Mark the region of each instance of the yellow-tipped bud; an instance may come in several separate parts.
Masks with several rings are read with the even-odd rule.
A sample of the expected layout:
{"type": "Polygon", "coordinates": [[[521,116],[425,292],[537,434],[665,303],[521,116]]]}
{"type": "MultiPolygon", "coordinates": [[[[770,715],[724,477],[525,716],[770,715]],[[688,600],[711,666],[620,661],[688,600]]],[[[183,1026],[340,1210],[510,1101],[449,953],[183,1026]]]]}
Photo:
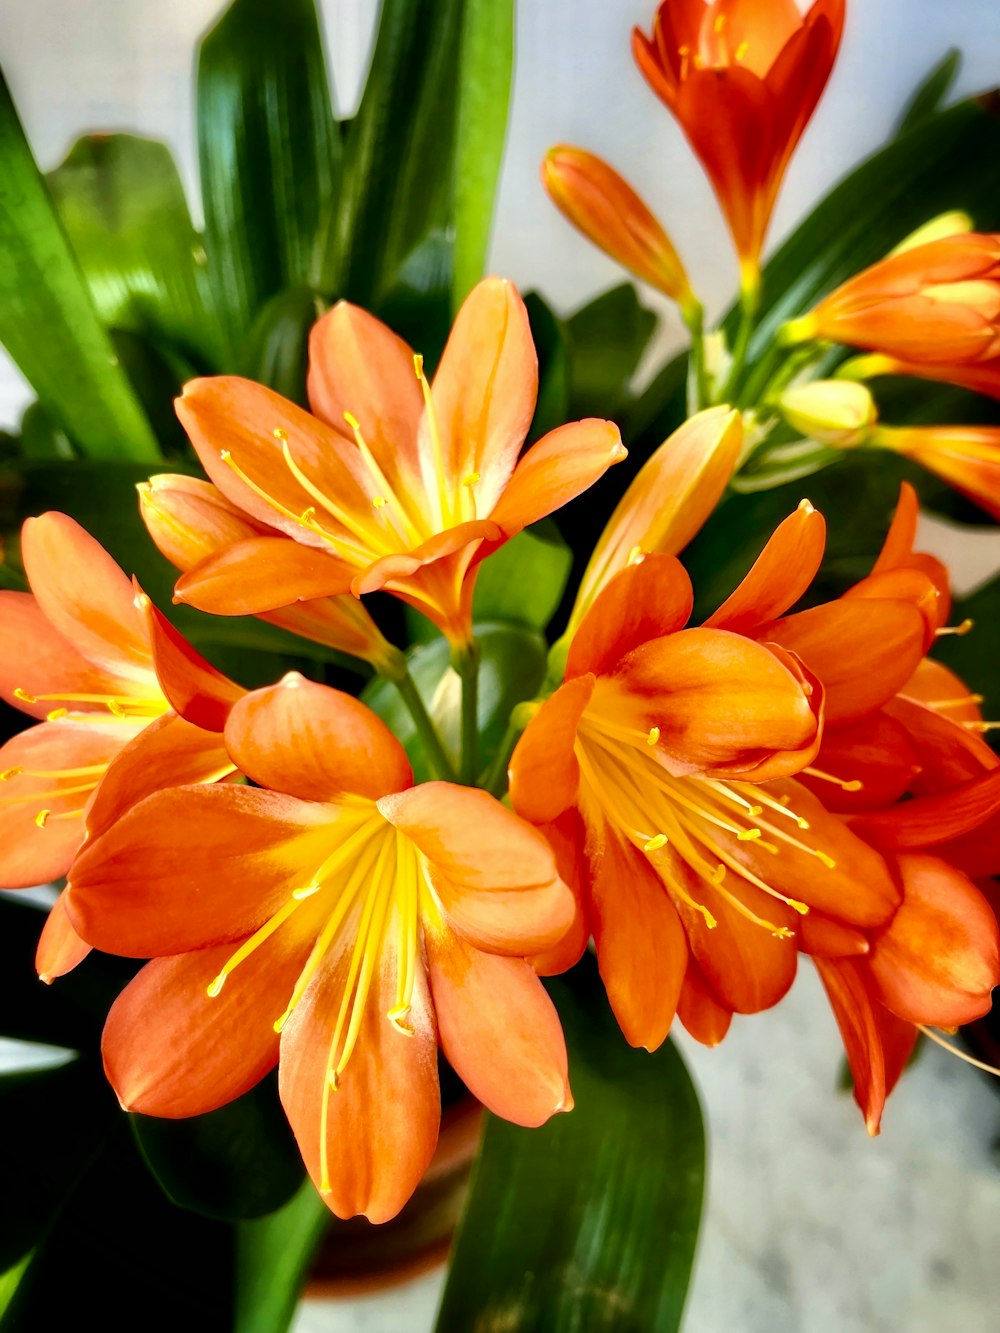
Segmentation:
{"type": "Polygon", "coordinates": [[[786,421],[805,436],[838,448],[851,448],[866,442],[877,420],[877,409],[871,393],[864,384],[847,380],[823,380],[789,388],[781,395],[779,406],[786,421]]]}
{"type": "Polygon", "coordinates": [[[957,235],[972,232],[973,222],[968,214],[959,210],[953,210],[936,216],[925,223],[902,240],[889,254],[894,256],[928,243],[957,235]]]}

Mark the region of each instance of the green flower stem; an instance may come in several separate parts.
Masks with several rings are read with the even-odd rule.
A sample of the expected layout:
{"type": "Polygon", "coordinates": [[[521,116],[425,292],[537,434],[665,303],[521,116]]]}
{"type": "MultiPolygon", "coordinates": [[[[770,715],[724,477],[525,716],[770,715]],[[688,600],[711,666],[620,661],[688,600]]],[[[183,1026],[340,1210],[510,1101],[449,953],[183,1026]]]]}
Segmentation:
{"type": "Polygon", "coordinates": [[[459,777],[462,782],[471,785],[475,783],[479,771],[478,750],[478,680],[480,660],[480,648],[477,640],[471,636],[466,642],[452,645],[451,663],[462,683],[461,718],[461,760],[459,777]]]}
{"type": "Polygon", "coordinates": [[[759,276],[756,272],[748,276],[742,287],[740,301],[741,311],[739,324],[733,350],[731,367],[723,398],[728,402],[735,402],[737,389],[745,368],[749,345],[760,303],[760,287],[759,276]]]}
{"type": "Polygon", "coordinates": [[[689,390],[688,388],[689,408],[694,411],[699,411],[709,405],[710,393],[705,364],[704,313],[701,303],[693,299],[690,303],[682,308],[682,315],[691,337],[689,390]]]}
{"type": "Polygon", "coordinates": [[[382,672],[394,683],[413,720],[430,766],[435,776],[448,781],[455,781],[457,776],[454,768],[443,747],[440,737],[406,664],[403,659],[401,671],[398,666],[382,672]]]}

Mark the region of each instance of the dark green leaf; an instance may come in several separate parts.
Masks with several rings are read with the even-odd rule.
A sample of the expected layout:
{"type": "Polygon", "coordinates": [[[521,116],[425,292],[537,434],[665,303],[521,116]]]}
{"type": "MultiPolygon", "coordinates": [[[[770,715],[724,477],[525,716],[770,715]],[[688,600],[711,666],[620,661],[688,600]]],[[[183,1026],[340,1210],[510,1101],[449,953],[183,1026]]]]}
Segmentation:
{"type": "Polygon", "coordinates": [[[181,181],[169,149],[161,142],[128,134],[91,135],[78,140],[63,163],[48,176],[49,188],[100,317],[107,325],[168,340],[210,367],[219,365],[219,331],[211,308],[204,249],[190,219],[181,181]]]}
{"type": "Polygon", "coordinates": [[[572,567],[572,553],[551,521],[538,524],[514,537],[483,563],[477,581],[474,598],[474,614],[478,620],[498,620],[516,623],[543,632],[559,605],[572,567]]]}
{"type": "Polygon", "coordinates": [[[206,248],[217,304],[236,340],[243,336],[262,303],[281,288],[312,282],[319,221],[327,215],[340,180],[340,136],[331,111],[328,74],[313,0],[236,0],[202,42],[197,71],[199,157],[206,224],[206,248]]]}
{"type": "Polygon", "coordinates": [[[0,75],[0,339],[51,414],[85,454],[103,458],[158,459],[159,453],[152,431],[115,357],[114,349],[95,312],[82,277],[29,148],[6,84],[0,75]]]}
{"type": "Polygon", "coordinates": [[[533,442],[549,431],[567,422],[570,418],[569,400],[570,390],[569,382],[570,362],[565,323],[557,317],[541,296],[531,291],[525,298],[525,304],[529,317],[532,337],[538,358],[539,385],[537,402],[528,438],[529,442],[533,442]]]}
{"type": "MultiPolygon", "coordinates": [[[[474,626],[481,650],[478,701],[480,753],[487,757],[499,743],[506,728],[512,708],[519,702],[535,695],[545,675],[546,645],[540,634],[514,625],[486,622],[474,626]]],[[[441,636],[408,652],[410,672],[440,733],[446,752],[454,762],[460,750],[460,679],[449,664],[449,645],[441,636]]],[[[406,748],[418,780],[430,776],[411,718],[394,685],[383,679],[376,679],[363,692],[362,698],[390,727],[406,748]]]]}
{"type": "Polygon", "coordinates": [[[308,364],[308,339],[310,329],[322,313],[322,306],[313,290],[305,285],[282,290],[269,299],[259,311],[250,330],[242,358],[243,366],[248,377],[262,383],[303,406],[307,406],[306,383],[308,364]]]}
{"type": "Polygon", "coordinates": [[[320,287],[363,304],[375,304],[395,285],[404,262],[434,229],[442,230],[451,222],[452,174],[459,37],[463,0],[383,0],[375,49],[360,107],[350,125],[345,146],[344,182],[337,211],[330,216],[320,287]]]}
{"type": "Polygon", "coordinates": [[[294,1197],[281,1209],[261,1219],[240,1223],[237,1228],[236,1257],[236,1301],[234,1333],[284,1333],[292,1319],[305,1275],[317,1247],[331,1221],[331,1214],[310,1181],[306,1180],[294,1197]]]}
{"type": "Polygon", "coordinates": [[[131,1116],[132,1128],[144,1159],[169,1199],[178,1205],[208,1217],[224,1220],[254,1219],[286,1205],[303,1182],[303,1165],[271,1078],[267,1079],[237,1100],[207,1114],[182,1120],[168,1120],[140,1115],[131,1116]]]}
{"type": "Polygon", "coordinates": [[[537,1129],[523,1129],[489,1116],[468,1204],[455,1246],[437,1326],[440,1333],[463,1329],[502,1329],[525,1333],[671,1333],[679,1327],[698,1230],[704,1178],[704,1139],[698,1098],[677,1049],[669,1042],[653,1054],[628,1047],[607,1004],[594,960],[587,954],[579,967],[549,985],[566,1033],[575,1108],[537,1129]]]}
{"type": "Polygon", "coordinates": [[[73,459],[76,455],[70,440],[51,415],[40,403],[36,402],[28,407],[21,420],[20,453],[23,458],[31,460],[73,459]]]}
{"type": "Polygon", "coordinates": [[[456,309],[484,272],[492,226],[495,198],[506,135],[508,109],[513,73],[514,43],[514,0],[465,0],[458,77],[457,135],[455,153],[455,247],[453,304],[456,309]]]}
{"type": "Polygon", "coordinates": [[[996,719],[1000,705],[1000,681],[996,678],[1000,658],[1000,576],[993,579],[970,596],[957,601],[951,617],[953,625],[967,617],[973,620],[973,630],[967,635],[941,637],[933,654],[958,673],[970,688],[985,695],[985,716],[996,719]]]}
{"type": "Polygon", "coordinates": [[[629,386],[657,324],[657,316],[641,304],[634,285],[625,283],[601,294],[575,312],[566,322],[570,371],[570,413],[573,418],[595,416],[616,419],[621,406],[629,396],[629,386]]]}
{"type": "Polygon", "coordinates": [[[962,57],[960,50],[952,48],[934,67],[912,95],[901,115],[895,133],[900,136],[919,126],[939,110],[952,87],[961,69],[962,57]]]}

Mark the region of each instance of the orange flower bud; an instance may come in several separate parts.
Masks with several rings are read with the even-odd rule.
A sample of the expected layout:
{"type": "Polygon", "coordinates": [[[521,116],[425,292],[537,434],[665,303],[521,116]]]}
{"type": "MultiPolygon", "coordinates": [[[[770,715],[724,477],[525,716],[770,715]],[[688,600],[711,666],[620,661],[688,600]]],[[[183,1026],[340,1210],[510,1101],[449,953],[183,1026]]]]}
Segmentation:
{"type": "Polygon", "coordinates": [[[949,483],[1000,522],[1000,428],[980,426],[929,426],[898,428],[881,427],[872,437],[871,443],[904,455],[949,483]]]}

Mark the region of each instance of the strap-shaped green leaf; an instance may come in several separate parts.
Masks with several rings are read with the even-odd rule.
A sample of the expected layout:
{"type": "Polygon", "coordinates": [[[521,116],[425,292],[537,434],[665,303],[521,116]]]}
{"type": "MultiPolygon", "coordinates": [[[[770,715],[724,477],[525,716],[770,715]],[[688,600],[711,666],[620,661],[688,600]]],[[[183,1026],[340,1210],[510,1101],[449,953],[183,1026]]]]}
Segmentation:
{"type": "Polygon", "coordinates": [[[647,1333],[671,1333],[679,1327],[695,1247],[703,1192],[704,1138],[698,1098],[677,1049],[669,1042],[653,1054],[628,1047],[609,1009],[593,958],[587,954],[577,969],[548,984],[566,1033],[575,1108],[537,1129],[523,1129],[489,1116],[437,1323],[438,1333],[490,1328],[515,1333],[647,1333]]]}
{"type": "Polygon", "coordinates": [[[85,454],[100,458],[158,459],[159,450],[151,428],[117,360],[111,341],[100,323],[77,264],[28,145],[5,81],[0,75],[0,340],[51,414],[85,454]]]}
{"type": "Polygon", "coordinates": [[[455,265],[452,300],[456,308],[484,272],[492,226],[495,199],[506,134],[508,109],[513,73],[515,16],[513,0],[465,0],[461,45],[455,162],[455,265]]]}
{"type": "Polygon", "coordinates": [[[199,156],[206,227],[205,244],[217,302],[238,344],[263,301],[282,288],[311,281],[319,220],[327,215],[340,177],[340,135],[331,110],[329,82],[314,0],[236,0],[201,43],[197,75],[199,156]]]}
{"type": "Polygon", "coordinates": [[[292,1319],[305,1275],[314,1253],[332,1219],[329,1211],[310,1180],[306,1182],[285,1206],[268,1216],[238,1224],[236,1231],[236,1299],[233,1328],[235,1333],[284,1333],[292,1319]]]}
{"type": "Polygon", "coordinates": [[[212,312],[201,239],[193,227],[179,174],[169,149],[159,141],[128,134],[89,135],[78,140],[62,164],[48,175],[49,188],[98,312],[106,325],[168,340],[207,368],[219,365],[219,332],[212,312]]]}

